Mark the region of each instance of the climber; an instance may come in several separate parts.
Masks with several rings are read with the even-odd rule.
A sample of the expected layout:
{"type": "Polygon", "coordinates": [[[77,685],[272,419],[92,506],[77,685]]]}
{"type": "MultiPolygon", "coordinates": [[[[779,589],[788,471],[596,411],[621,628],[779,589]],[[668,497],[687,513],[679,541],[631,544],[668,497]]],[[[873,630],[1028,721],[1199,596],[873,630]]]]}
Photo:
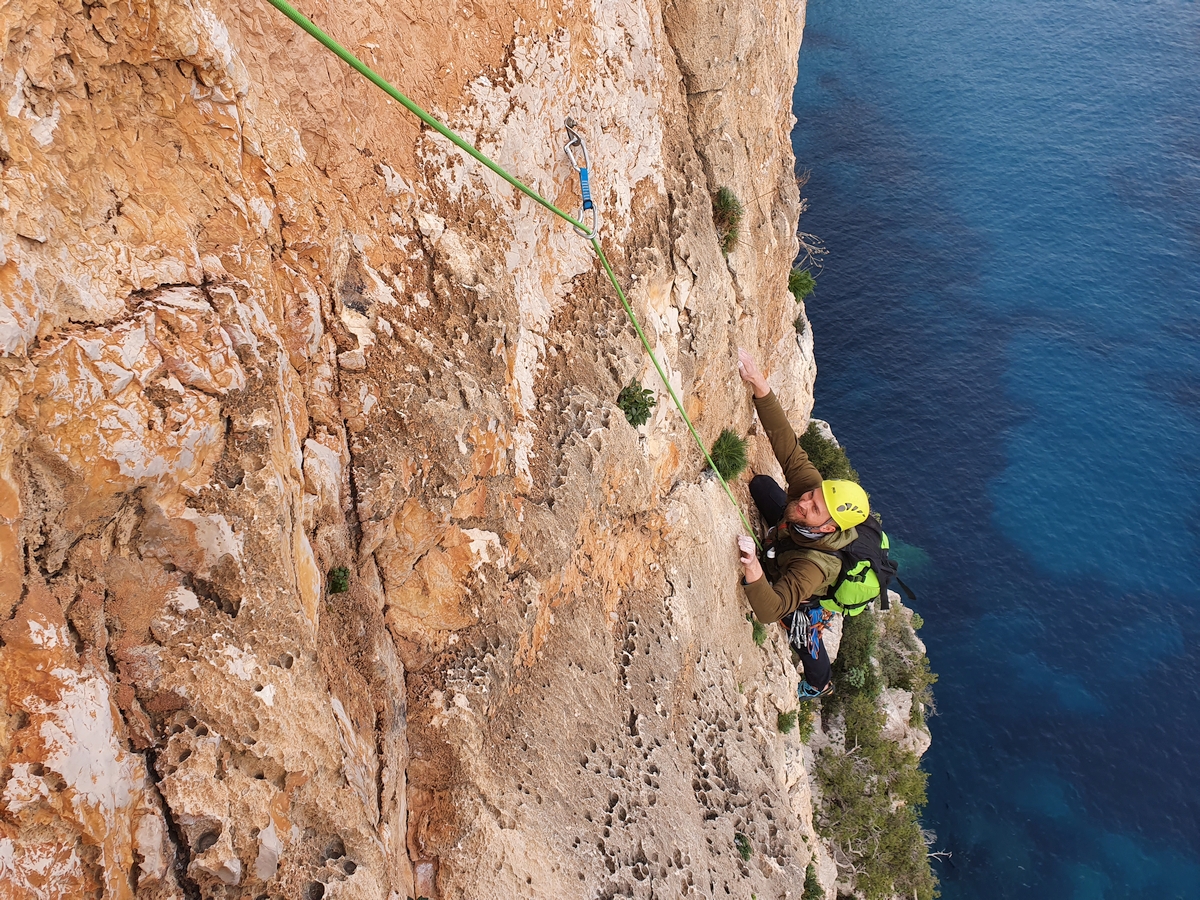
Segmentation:
{"type": "Polygon", "coordinates": [[[754,613],[762,623],[783,620],[793,644],[806,649],[800,654],[805,676],[797,688],[800,700],[811,700],[833,692],[830,661],[821,635],[834,613],[821,607],[819,600],[840,574],[841,562],[834,552],[856,540],[856,526],[865,520],[870,512],[867,495],[857,483],[844,480],[823,480],[802,447],[781,406],[751,354],[739,348],[738,375],[751,387],[756,409],[787,482],[787,492],[770,476],[755,475],[749,488],[764,523],[771,524],[763,544],[765,551],[762,561],[756,554],[753,538],[738,536],[739,560],[744,570],[742,583],[754,613]]]}

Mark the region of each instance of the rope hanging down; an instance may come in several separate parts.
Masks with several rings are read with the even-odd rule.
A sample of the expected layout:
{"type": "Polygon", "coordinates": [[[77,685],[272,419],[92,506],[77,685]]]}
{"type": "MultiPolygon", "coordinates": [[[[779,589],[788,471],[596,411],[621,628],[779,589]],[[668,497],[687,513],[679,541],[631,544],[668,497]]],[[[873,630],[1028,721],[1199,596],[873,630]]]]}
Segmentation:
{"type": "Polygon", "coordinates": [[[747,532],[761,549],[761,543],[726,481],[719,471],[670,383],[629,303],[597,238],[598,216],[591,195],[588,171],[590,161],[582,138],[578,133],[576,123],[568,118],[567,129],[570,139],[565,149],[569,159],[579,173],[583,200],[583,215],[590,213],[591,227],[566,213],[509,173],[461,137],[426,112],[331,37],[285,0],[268,0],[271,4],[324,46],[433,129],[528,197],[573,226],[577,233],[589,241],[600,261],[626,313],[682,419],[737,512],[747,532]],[[574,151],[577,147],[583,159],[583,166],[579,165],[574,151]]]}

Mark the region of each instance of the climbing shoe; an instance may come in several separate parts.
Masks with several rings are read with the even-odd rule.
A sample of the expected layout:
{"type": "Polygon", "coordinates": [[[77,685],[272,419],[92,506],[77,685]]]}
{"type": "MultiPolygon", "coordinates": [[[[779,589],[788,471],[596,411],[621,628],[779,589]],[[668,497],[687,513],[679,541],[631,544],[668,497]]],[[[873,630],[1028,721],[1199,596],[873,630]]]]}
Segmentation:
{"type": "Polygon", "coordinates": [[[818,690],[805,681],[801,681],[798,686],[797,691],[799,701],[809,701],[831,695],[834,689],[832,680],[823,688],[818,690]]]}

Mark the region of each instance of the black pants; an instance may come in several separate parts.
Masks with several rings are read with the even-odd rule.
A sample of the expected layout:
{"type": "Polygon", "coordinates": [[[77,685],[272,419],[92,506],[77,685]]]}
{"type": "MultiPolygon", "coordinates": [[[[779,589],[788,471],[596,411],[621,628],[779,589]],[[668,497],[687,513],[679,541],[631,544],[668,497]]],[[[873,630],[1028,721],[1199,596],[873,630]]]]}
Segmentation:
{"type": "MultiPolygon", "coordinates": [[[[762,519],[768,525],[776,524],[782,519],[788,500],[786,491],[770,476],[758,475],[751,480],[750,491],[762,519]]],[[[806,682],[817,690],[824,688],[831,679],[831,665],[825,643],[813,633],[807,647],[794,647],[800,655],[806,682]]],[[[791,615],[806,616],[807,612],[799,610],[782,619],[791,634],[791,615]]]]}

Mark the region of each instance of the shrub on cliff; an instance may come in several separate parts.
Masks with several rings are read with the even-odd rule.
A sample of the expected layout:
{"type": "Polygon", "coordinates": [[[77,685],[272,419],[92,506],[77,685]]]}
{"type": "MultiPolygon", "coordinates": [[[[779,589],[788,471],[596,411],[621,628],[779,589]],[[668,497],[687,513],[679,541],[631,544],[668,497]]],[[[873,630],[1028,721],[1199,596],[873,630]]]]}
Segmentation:
{"type": "Polygon", "coordinates": [[[824,900],[825,892],[817,878],[814,866],[811,863],[807,866],[805,879],[804,890],[801,900],[824,900]]]}
{"type": "Polygon", "coordinates": [[[344,593],[349,590],[349,568],[342,566],[331,568],[327,575],[327,585],[328,593],[333,594],[344,593]]]}
{"type": "Polygon", "coordinates": [[[714,224],[723,254],[731,253],[738,242],[740,225],[744,214],[744,208],[732,190],[726,187],[721,187],[713,198],[713,214],[714,224]]]}
{"type": "Polygon", "coordinates": [[[751,613],[747,613],[746,618],[752,625],[752,638],[756,646],[762,647],[767,639],[768,633],[764,625],[751,613]]]}
{"type": "Polygon", "coordinates": [[[737,832],[734,839],[735,846],[742,860],[748,862],[752,855],[752,847],[750,842],[746,835],[737,832]]]}
{"type": "Polygon", "coordinates": [[[901,606],[895,605],[887,612],[881,614],[885,627],[885,638],[880,641],[878,656],[883,677],[889,687],[901,688],[912,693],[913,699],[909,723],[916,727],[924,727],[926,711],[934,711],[932,686],[939,678],[931,670],[928,656],[922,651],[914,633],[922,624],[920,617],[913,613],[911,629],[901,606]]]}
{"type": "Polygon", "coordinates": [[[622,411],[631,426],[637,427],[648,421],[651,409],[655,406],[654,392],[641,386],[639,382],[635,379],[622,389],[617,398],[617,405],[622,411]]]}
{"type": "Polygon", "coordinates": [[[808,269],[801,269],[797,268],[790,271],[788,282],[788,288],[797,302],[801,302],[814,292],[816,285],[815,278],[808,269]]]}
{"type": "Polygon", "coordinates": [[[816,424],[810,421],[808,428],[798,441],[824,479],[843,479],[858,482],[860,477],[851,464],[844,449],[824,437],[817,428],[816,424]]]}
{"type": "Polygon", "coordinates": [[[711,448],[710,455],[714,467],[727,482],[743,472],[748,464],[748,441],[730,429],[723,429],[711,448]]]}

